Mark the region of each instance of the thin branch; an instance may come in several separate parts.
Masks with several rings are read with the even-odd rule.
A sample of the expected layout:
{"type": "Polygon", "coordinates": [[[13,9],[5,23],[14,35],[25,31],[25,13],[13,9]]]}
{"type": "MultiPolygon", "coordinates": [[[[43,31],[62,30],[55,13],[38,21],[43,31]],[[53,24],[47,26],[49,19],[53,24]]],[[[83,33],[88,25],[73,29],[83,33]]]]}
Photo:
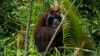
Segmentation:
{"type": "Polygon", "coordinates": [[[61,46],[57,48],[63,49],[61,48],[68,49],[74,49],[72,50],[76,49],[79,49],[83,51],[90,52],[94,53],[95,51],[87,49],[80,48],[76,47],[65,47],[61,46]]]}
{"type": "Polygon", "coordinates": [[[29,10],[28,19],[26,31],[25,42],[25,52],[24,56],[28,56],[28,44],[29,34],[30,24],[32,12],[32,0],[30,0],[30,4],[29,2],[30,6],[29,4],[29,10]]]}

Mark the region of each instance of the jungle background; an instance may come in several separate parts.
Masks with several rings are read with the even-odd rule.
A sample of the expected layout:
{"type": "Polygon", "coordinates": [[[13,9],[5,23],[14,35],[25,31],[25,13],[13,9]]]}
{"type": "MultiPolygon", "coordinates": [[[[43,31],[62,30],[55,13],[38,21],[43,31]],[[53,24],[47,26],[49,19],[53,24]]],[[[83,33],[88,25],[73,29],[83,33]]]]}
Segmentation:
{"type": "MultiPolygon", "coordinates": [[[[49,55],[58,56],[73,56],[74,54],[74,52],[70,52],[70,54],[64,54],[68,51],[65,51],[69,49],[72,50],[74,50],[74,48],[70,49],[71,46],[72,47],[81,47],[77,45],[82,45],[81,44],[83,38],[87,36],[90,36],[94,41],[94,43],[90,46],[95,45],[93,52],[94,53],[93,56],[100,56],[100,0],[76,0],[74,4],[71,3],[75,0],[59,0],[61,8],[62,13],[64,14],[67,12],[65,11],[69,10],[67,17],[65,17],[65,21],[63,23],[63,33],[64,37],[62,38],[66,39],[64,41],[63,40],[65,48],[67,45],[69,48],[67,48],[64,52],[65,53],[59,53],[59,52],[56,47],[55,50],[57,51],[52,54],[49,55]],[[72,18],[71,22],[69,22],[71,20],[67,19],[66,18],[72,18]],[[79,43],[72,43],[74,42],[73,39],[79,43]],[[72,8],[69,9],[70,5],[72,5],[72,8]],[[69,41],[69,37],[71,38],[69,41]],[[77,29],[75,28],[80,27],[77,29]],[[68,23],[69,23],[71,24],[69,25],[68,23]],[[75,38],[76,36],[78,38],[75,38]],[[70,46],[68,45],[71,44],[70,46]],[[67,26],[66,24],[67,22],[67,26]],[[81,26],[80,24],[81,22],[81,26]],[[74,33],[73,31],[74,29],[74,33]],[[73,36],[74,38],[72,38],[73,36]],[[73,44],[77,44],[75,45],[73,44]],[[77,18],[79,19],[76,19],[77,18]]],[[[30,8],[29,7],[30,0],[0,0],[0,56],[23,56],[25,52],[24,47],[26,46],[24,46],[26,31],[28,19],[28,13],[30,8]]],[[[37,51],[37,49],[34,44],[34,31],[35,25],[40,15],[44,12],[48,11],[54,3],[53,0],[33,0],[32,3],[32,16],[30,24],[29,34],[28,51],[28,56],[42,56],[42,54],[37,51]]],[[[91,39],[85,38],[86,42],[87,41],[91,39]]],[[[67,15],[63,15],[65,16],[67,15]]]]}

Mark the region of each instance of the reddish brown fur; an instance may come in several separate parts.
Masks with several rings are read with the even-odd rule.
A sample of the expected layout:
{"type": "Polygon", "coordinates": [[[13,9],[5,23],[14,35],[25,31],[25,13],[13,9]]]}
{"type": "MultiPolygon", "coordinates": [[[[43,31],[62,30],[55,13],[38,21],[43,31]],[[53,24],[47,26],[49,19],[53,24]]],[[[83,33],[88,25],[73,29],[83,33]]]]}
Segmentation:
{"type": "MultiPolygon", "coordinates": [[[[60,11],[60,8],[55,6],[56,7],[54,7],[48,12],[47,12],[43,14],[41,15],[43,16],[40,16],[39,20],[36,25],[35,34],[35,44],[39,50],[39,51],[43,51],[41,52],[45,51],[46,48],[48,44],[51,39],[51,38],[53,35],[56,29],[56,28],[46,26],[45,24],[44,26],[44,22],[45,22],[50,11],[59,11],[58,12],[60,11]]],[[[60,30],[55,39],[56,40],[54,40],[52,45],[50,46],[52,47],[56,46],[56,47],[60,45],[61,45],[63,44],[59,42],[63,42],[62,41],[60,38],[61,34],[61,32],[60,30]],[[60,41],[58,40],[60,39],[60,41]]]]}

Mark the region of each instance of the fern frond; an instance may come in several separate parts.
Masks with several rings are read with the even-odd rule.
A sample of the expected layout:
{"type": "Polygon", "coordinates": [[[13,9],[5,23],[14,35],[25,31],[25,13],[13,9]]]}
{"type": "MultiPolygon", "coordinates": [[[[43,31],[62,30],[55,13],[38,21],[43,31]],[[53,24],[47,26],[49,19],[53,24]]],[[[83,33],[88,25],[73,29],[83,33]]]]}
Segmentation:
{"type": "MultiPolygon", "coordinates": [[[[95,47],[94,42],[90,34],[89,33],[88,29],[84,21],[82,21],[82,17],[81,16],[77,10],[74,6],[72,6],[69,11],[66,17],[66,18],[63,23],[63,34],[64,38],[63,36],[64,43],[64,47],[75,47],[88,49],[92,49],[93,51],[94,45],[95,47]]],[[[71,4],[72,3],[68,0],[64,0],[63,4],[67,6],[64,8],[68,8],[65,10],[69,10],[68,9],[71,4]]]]}

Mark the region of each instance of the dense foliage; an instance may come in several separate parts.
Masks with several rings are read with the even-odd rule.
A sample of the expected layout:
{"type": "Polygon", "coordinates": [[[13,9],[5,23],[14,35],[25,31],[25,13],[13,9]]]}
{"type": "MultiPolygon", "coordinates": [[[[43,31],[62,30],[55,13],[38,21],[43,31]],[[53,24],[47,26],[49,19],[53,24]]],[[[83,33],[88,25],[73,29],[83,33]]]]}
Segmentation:
{"type": "MultiPolygon", "coordinates": [[[[29,7],[29,2],[31,1],[27,0],[0,0],[0,56],[23,56],[24,52],[24,42],[25,32],[27,24],[29,7]]],[[[82,42],[82,40],[79,40],[78,36],[79,37],[83,37],[92,36],[90,37],[94,39],[95,44],[93,43],[91,44],[96,45],[96,46],[94,50],[94,54],[95,56],[99,56],[100,54],[100,5],[99,7],[100,3],[100,0],[76,0],[72,7],[73,8],[70,8],[68,15],[65,17],[69,19],[67,19],[62,23],[71,23],[69,24],[71,25],[66,25],[66,27],[64,27],[63,35],[65,36],[64,38],[65,43],[64,42],[65,47],[69,44],[67,40],[70,42],[71,42],[66,38],[70,36],[73,37],[78,37],[74,40],[77,42],[82,42]],[[83,31],[85,31],[84,36],[82,35],[83,31]],[[69,22],[70,20],[69,21],[70,17],[72,19],[71,22],[69,22]],[[80,25],[80,23],[83,23],[83,25],[80,25]],[[68,43],[68,44],[65,44],[66,42],[68,43]],[[75,28],[80,27],[77,29],[75,28]],[[74,29],[74,33],[73,31],[74,29]],[[77,18],[79,19],[76,19],[77,18]]],[[[35,0],[37,1],[33,1],[32,13],[32,17],[31,22],[29,36],[29,51],[28,51],[30,56],[34,55],[39,56],[39,55],[41,56],[42,54],[38,52],[36,48],[35,49],[34,40],[34,36],[33,38],[35,24],[37,21],[39,17],[39,15],[40,15],[45,11],[46,11],[53,5],[53,1],[51,0],[35,0]]],[[[64,0],[62,1],[58,0],[60,1],[60,5],[62,9],[62,12],[64,15],[69,7],[67,6],[73,5],[70,3],[74,1],[75,0],[68,1],[70,0],[64,0]]],[[[64,53],[59,53],[59,51],[55,48],[54,48],[56,52],[55,51],[52,55],[58,56],[63,55],[67,52],[65,49],[64,53]]],[[[70,44],[76,44],[75,46],[79,47],[79,46],[83,44],[81,43],[77,43],[79,44],[73,43],[70,44]]],[[[73,52],[70,53],[72,54],[66,54],[69,55],[73,55],[73,52]]],[[[71,51],[73,49],[75,48],[71,48],[71,51]]],[[[81,38],[79,39],[83,39],[85,38],[81,38]]],[[[75,45],[70,46],[72,47],[75,45]]],[[[85,39],[88,40],[90,39],[85,39]]],[[[70,48],[66,48],[69,49],[70,49],[70,48]]],[[[71,40],[73,40],[72,38],[71,40]]]]}

